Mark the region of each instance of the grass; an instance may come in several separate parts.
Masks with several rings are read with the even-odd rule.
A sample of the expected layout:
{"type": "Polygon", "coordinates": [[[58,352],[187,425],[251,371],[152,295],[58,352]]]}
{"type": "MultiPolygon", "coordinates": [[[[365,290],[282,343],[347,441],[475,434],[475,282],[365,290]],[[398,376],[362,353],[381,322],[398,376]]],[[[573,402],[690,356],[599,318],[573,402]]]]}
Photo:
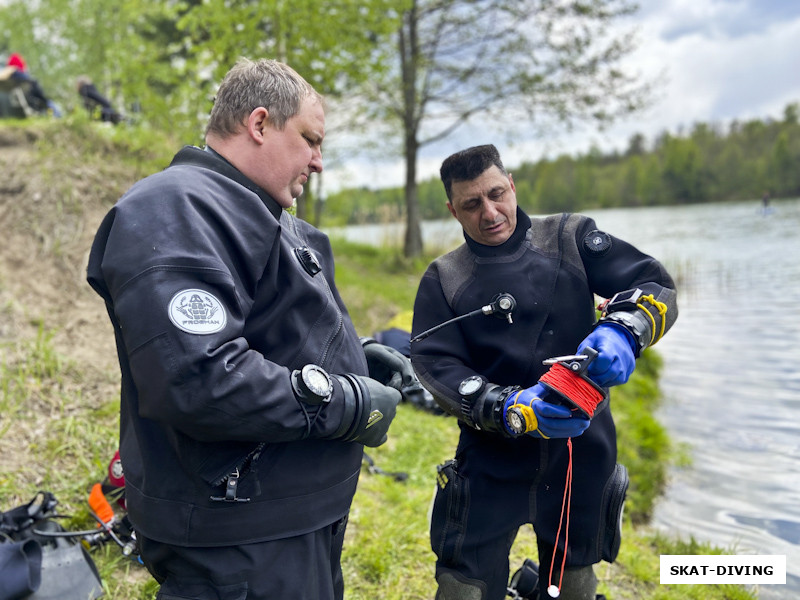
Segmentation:
{"type": "Polygon", "coordinates": [[[413,306],[420,277],[433,257],[409,259],[394,250],[357,244],[340,239],[334,239],[333,243],[336,260],[336,282],[350,313],[357,331],[362,335],[369,335],[382,327],[398,313],[410,310],[413,306]]]}
{"type": "Polygon", "coordinates": [[[671,443],[664,428],[652,415],[659,399],[658,374],[662,360],[652,349],[648,349],[639,361],[632,377],[624,387],[612,392],[612,406],[617,427],[618,461],[628,468],[632,480],[626,501],[628,515],[634,524],[643,524],[648,522],[652,514],[653,506],[666,485],[666,472],[671,454],[671,443]]]}
{"type": "Polygon", "coordinates": [[[85,404],[81,392],[83,377],[78,366],[56,352],[52,343],[52,334],[40,325],[35,339],[5,345],[0,367],[0,406],[4,418],[0,433],[4,469],[0,475],[0,497],[5,508],[9,500],[26,501],[39,489],[51,490],[59,497],[69,498],[68,503],[88,517],[88,509],[75,502],[80,487],[76,482],[88,482],[98,475],[98,467],[111,455],[105,453],[116,444],[118,400],[115,404],[113,415],[107,408],[98,412],[85,404]],[[58,494],[63,489],[68,495],[58,494]]]}
{"type": "Polygon", "coordinates": [[[2,349],[0,368],[0,413],[5,417],[0,428],[0,439],[7,434],[13,425],[16,417],[28,412],[31,406],[43,411],[52,409],[61,405],[60,389],[63,382],[62,374],[64,367],[61,358],[54,351],[51,343],[52,335],[44,330],[43,326],[39,323],[37,336],[34,340],[5,345],[2,349]]]}
{"type": "MultiPolygon", "coordinates": [[[[86,503],[91,486],[105,477],[108,464],[117,446],[119,400],[113,395],[119,375],[116,369],[99,372],[93,365],[76,362],[60,352],[54,341],[59,333],[52,320],[30,320],[24,297],[3,303],[0,342],[0,511],[28,501],[40,489],[55,493],[61,512],[72,516],[63,523],[68,529],[84,529],[93,525],[86,503]]],[[[454,419],[422,412],[409,405],[401,405],[386,444],[368,452],[379,468],[408,474],[403,482],[365,469],[352,508],[343,560],[347,600],[394,600],[431,599],[434,593],[434,558],[428,542],[428,511],[433,494],[436,465],[452,457],[459,432],[454,419]]],[[[658,583],[660,554],[719,553],[719,549],[669,538],[650,532],[645,525],[666,480],[667,459],[675,453],[664,430],[652,416],[659,401],[657,378],[660,363],[656,352],[648,352],[631,381],[612,396],[619,434],[620,461],[627,465],[632,478],[620,557],[614,565],[599,565],[600,590],[610,600],[703,598],[712,600],[752,598],[744,588],[728,586],[662,586],[658,583]]],[[[135,170],[156,170],[161,152],[147,153],[144,139],[132,138],[124,148],[115,139],[126,132],[121,128],[86,133],[94,147],[78,157],[85,169],[64,160],[53,168],[52,183],[62,179],[81,182],[61,188],[63,201],[48,223],[30,223],[58,239],[59,244],[37,244],[41,260],[52,260],[80,273],[85,247],[78,248],[70,231],[57,231],[58,221],[79,220],[83,204],[75,200],[97,192],[98,202],[107,203],[125,185],[115,174],[135,170]],[[128,171],[106,159],[122,149],[129,155],[128,171]]],[[[337,283],[360,334],[370,335],[397,314],[412,308],[419,278],[431,257],[409,261],[390,249],[368,247],[334,239],[337,283]]],[[[110,544],[92,551],[110,600],[152,600],[158,587],[141,565],[123,556],[117,547],[110,544]]],[[[42,125],[46,132],[23,132],[40,141],[41,163],[52,165],[55,157],[68,157],[76,136],[84,135],[86,123],[61,121],[58,126],[42,125]]],[[[512,570],[537,553],[531,528],[522,528],[511,553],[512,570]]],[[[10,292],[0,280],[3,302],[10,292]]]]}
{"type": "MultiPolygon", "coordinates": [[[[91,484],[102,479],[116,443],[118,400],[87,407],[80,394],[83,375],[79,366],[58,354],[51,345],[52,333],[39,327],[35,339],[5,348],[0,403],[4,416],[0,444],[27,444],[25,464],[7,465],[0,476],[0,499],[5,507],[26,501],[39,489],[54,491],[63,511],[74,516],[65,525],[79,530],[92,524],[86,501],[91,484]]],[[[403,481],[365,469],[353,504],[343,560],[348,600],[396,600],[431,599],[434,591],[434,558],[428,542],[428,510],[433,496],[436,466],[452,456],[459,432],[453,418],[433,415],[401,404],[387,444],[367,452],[381,470],[408,474],[403,481]]],[[[736,600],[754,597],[740,586],[660,586],[659,581],[659,554],[718,553],[722,551],[693,542],[672,541],[643,527],[664,484],[670,440],[652,415],[659,398],[656,380],[660,363],[656,354],[648,352],[629,384],[617,390],[612,400],[618,424],[621,460],[628,466],[632,481],[626,513],[625,532],[621,553],[615,565],[599,565],[600,590],[610,600],[648,598],[669,600],[681,598],[725,599],[736,600]]],[[[378,250],[337,243],[337,276],[347,303],[358,308],[352,311],[359,332],[369,331],[412,302],[421,268],[419,264],[404,264],[378,250]]],[[[110,544],[92,552],[110,599],[152,599],[157,587],[143,569],[110,544]]],[[[512,572],[527,557],[536,558],[535,539],[529,528],[522,529],[511,554],[512,572]]]]}

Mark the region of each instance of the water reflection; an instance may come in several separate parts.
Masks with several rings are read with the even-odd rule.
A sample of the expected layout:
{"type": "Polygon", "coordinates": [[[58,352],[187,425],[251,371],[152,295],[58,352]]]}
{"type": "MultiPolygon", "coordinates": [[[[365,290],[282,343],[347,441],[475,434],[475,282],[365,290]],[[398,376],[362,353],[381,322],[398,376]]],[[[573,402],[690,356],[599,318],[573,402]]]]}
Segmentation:
{"type": "Polygon", "coordinates": [[[760,598],[800,598],[800,425],[800,323],[795,302],[800,292],[800,266],[796,249],[800,227],[800,201],[778,202],[775,213],[766,217],[757,213],[757,203],[730,204],[626,211],[597,211],[597,223],[663,260],[678,278],[681,316],[672,331],[658,346],[665,363],[661,384],[666,399],[659,415],[676,441],[686,444],[693,460],[689,467],[674,470],[665,497],[658,506],[654,521],[659,528],[734,549],[737,553],[782,554],[787,555],[787,586],[760,586],[760,598]]]}

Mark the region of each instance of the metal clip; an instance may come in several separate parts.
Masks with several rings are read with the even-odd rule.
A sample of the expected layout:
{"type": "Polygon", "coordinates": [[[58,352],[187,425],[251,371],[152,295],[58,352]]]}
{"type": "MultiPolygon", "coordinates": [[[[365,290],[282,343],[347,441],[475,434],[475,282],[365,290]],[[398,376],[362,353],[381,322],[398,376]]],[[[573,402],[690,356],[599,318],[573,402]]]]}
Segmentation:
{"type": "Polygon", "coordinates": [[[229,475],[227,479],[225,497],[211,496],[212,501],[236,502],[243,503],[250,502],[250,498],[241,498],[237,497],[237,491],[240,475],[238,467],[231,473],[229,475]]]}
{"type": "Polygon", "coordinates": [[[560,364],[578,375],[583,375],[589,365],[598,355],[597,351],[590,347],[586,347],[583,354],[560,356],[547,359],[543,361],[543,365],[550,366],[556,364],[560,364]]]}

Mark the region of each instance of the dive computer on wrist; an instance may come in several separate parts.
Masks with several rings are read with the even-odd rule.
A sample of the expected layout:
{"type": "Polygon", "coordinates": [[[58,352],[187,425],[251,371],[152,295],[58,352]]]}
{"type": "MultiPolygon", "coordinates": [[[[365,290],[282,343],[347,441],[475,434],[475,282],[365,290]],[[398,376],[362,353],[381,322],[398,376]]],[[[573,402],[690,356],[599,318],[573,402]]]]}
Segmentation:
{"type": "Polygon", "coordinates": [[[308,404],[317,405],[329,402],[333,391],[333,385],[330,377],[326,371],[320,367],[314,364],[309,364],[304,366],[301,370],[295,370],[292,374],[292,385],[296,396],[308,404]]]}

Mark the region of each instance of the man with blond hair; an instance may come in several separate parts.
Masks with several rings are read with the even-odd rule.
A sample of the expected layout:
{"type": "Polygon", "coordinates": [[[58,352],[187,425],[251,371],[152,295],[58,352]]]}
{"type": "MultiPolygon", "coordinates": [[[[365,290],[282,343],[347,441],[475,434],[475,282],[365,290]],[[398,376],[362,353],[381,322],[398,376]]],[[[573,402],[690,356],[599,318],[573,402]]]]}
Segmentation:
{"type": "Polygon", "coordinates": [[[114,327],[122,375],[120,452],[125,475],[126,501],[145,565],[161,584],[159,597],[228,600],[302,599],[331,600],[344,597],[340,559],[347,517],[359,475],[364,446],[382,445],[402,394],[386,384],[396,372],[412,372],[408,360],[377,342],[359,339],[334,282],[334,261],[326,235],[285,211],[302,192],[311,174],[321,172],[325,117],[323,99],[303,78],[285,64],[269,60],[240,60],[221,82],[207,128],[205,148],[186,147],[179,151],[168,168],[137,183],[120,199],[101,224],[90,255],[88,281],[103,298],[114,327]]]}

